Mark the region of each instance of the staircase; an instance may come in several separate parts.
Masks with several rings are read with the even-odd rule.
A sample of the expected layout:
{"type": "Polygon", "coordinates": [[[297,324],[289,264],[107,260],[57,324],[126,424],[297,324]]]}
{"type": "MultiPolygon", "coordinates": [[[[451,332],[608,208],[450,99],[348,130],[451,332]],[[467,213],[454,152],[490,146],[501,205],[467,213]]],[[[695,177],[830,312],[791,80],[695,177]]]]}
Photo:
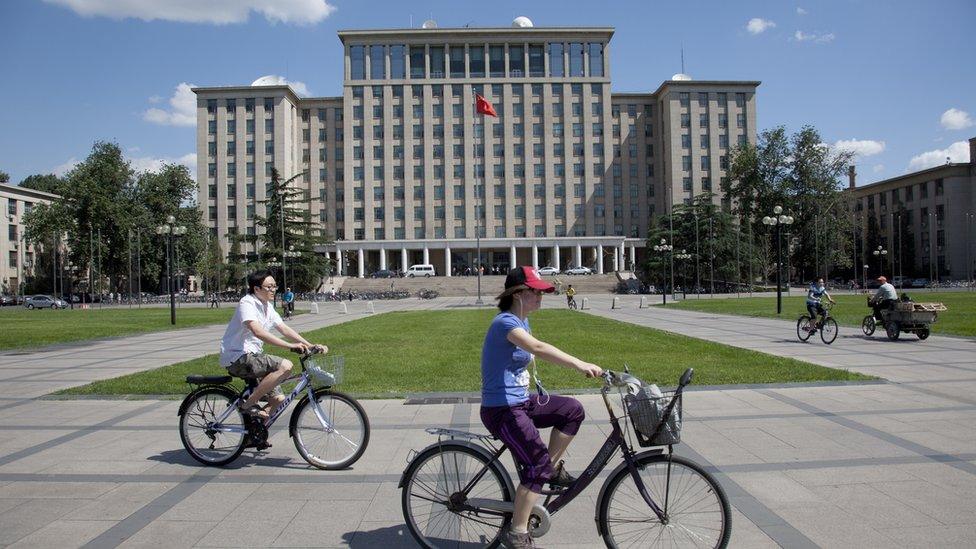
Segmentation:
{"type": "MultiPolygon", "coordinates": [[[[362,279],[349,277],[344,280],[341,287],[341,291],[390,291],[392,282],[394,289],[406,290],[413,294],[423,288],[436,290],[441,296],[452,297],[477,296],[477,276],[468,276],[448,277],[438,276],[428,278],[362,279]]],[[[618,280],[616,274],[573,276],[562,275],[542,277],[553,284],[556,279],[562,281],[562,290],[572,283],[578,295],[595,294],[608,294],[616,288],[618,280]]],[[[505,275],[484,275],[481,280],[482,296],[491,298],[500,293],[504,287],[505,275]]]]}

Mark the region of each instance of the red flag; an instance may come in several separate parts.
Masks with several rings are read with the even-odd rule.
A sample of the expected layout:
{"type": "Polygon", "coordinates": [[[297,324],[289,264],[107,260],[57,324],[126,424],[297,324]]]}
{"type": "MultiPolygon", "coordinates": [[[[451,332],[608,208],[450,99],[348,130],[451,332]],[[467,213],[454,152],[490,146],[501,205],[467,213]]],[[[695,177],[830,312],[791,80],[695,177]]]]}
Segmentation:
{"type": "Polygon", "coordinates": [[[484,97],[479,94],[476,94],[476,109],[477,113],[485,115],[489,115],[497,118],[497,114],[490,102],[487,101],[484,97]]]}

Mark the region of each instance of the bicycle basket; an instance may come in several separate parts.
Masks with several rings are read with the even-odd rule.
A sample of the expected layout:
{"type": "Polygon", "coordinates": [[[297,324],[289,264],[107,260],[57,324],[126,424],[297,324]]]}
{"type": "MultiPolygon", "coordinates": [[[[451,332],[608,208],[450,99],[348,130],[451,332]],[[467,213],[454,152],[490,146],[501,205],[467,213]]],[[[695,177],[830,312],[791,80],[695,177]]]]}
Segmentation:
{"type": "Polygon", "coordinates": [[[344,357],[340,356],[317,354],[306,360],[305,366],[310,378],[314,385],[329,387],[338,385],[343,381],[344,365],[344,357]]]}
{"type": "Polygon", "coordinates": [[[639,443],[641,447],[671,445],[680,442],[681,418],[681,398],[677,397],[676,403],[674,391],[663,392],[662,396],[652,396],[647,391],[647,387],[642,387],[638,394],[632,395],[628,394],[624,396],[625,407],[635,431],[639,443]]]}

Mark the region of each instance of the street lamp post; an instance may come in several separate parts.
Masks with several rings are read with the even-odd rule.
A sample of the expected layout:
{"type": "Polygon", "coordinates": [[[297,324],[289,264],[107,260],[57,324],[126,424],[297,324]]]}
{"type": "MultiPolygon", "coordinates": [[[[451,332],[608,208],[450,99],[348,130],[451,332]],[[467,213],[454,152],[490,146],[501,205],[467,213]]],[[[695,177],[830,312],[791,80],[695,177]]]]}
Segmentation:
{"type": "Polygon", "coordinates": [[[783,225],[790,226],[794,221],[794,217],[783,214],[783,208],[778,205],[774,207],[774,216],[765,216],[762,221],[765,225],[775,227],[776,235],[777,261],[776,265],[777,275],[777,314],[781,314],[782,310],[782,257],[781,234],[781,228],[783,225]]]}
{"type": "MultiPolygon", "coordinates": [[[[691,258],[692,254],[686,252],[683,248],[679,253],[671,255],[672,263],[676,259],[685,262],[691,258]]],[[[684,299],[687,299],[687,276],[686,269],[682,269],[682,275],[684,295],[684,299]]],[[[674,291],[673,280],[672,278],[672,291],[674,291]]]]}
{"type": "MultiPolygon", "coordinates": [[[[669,264],[662,259],[662,304],[666,306],[667,286],[667,265],[669,264]]],[[[663,258],[673,250],[673,245],[668,245],[666,239],[661,238],[659,244],[653,246],[653,250],[656,252],[661,252],[663,258]]]]}
{"type": "Polygon", "coordinates": [[[884,257],[888,255],[888,250],[879,245],[873,252],[873,254],[878,260],[879,276],[883,271],[883,265],[884,257]]]}
{"type": "Polygon", "coordinates": [[[293,246],[289,246],[287,250],[283,252],[282,257],[281,263],[282,271],[282,283],[284,288],[287,288],[287,281],[285,269],[286,269],[286,265],[285,258],[297,258],[302,256],[301,251],[295,251],[293,246]]]}
{"type": "Polygon", "coordinates": [[[863,265],[862,276],[862,287],[866,293],[867,290],[866,283],[866,274],[869,268],[870,267],[866,264],[863,265]]]}
{"type": "Polygon", "coordinates": [[[171,322],[172,326],[176,324],[176,314],[175,297],[173,285],[172,255],[174,247],[174,237],[185,235],[187,231],[186,227],[181,225],[179,226],[175,225],[176,220],[174,216],[170,215],[164,224],[156,227],[156,233],[161,236],[165,235],[166,248],[167,285],[170,296],[171,322]]]}

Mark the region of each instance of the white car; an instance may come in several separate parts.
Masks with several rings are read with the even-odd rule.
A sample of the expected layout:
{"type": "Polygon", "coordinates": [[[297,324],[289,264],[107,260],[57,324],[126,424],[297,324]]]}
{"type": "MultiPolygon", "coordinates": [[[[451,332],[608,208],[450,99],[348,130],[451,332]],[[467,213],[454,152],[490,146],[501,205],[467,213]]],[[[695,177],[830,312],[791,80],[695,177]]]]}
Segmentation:
{"type": "Polygon", "coordinates": [[[556,267],[549,266],[539,268],[537,272],[540,276],[555,275],[559,274],[559,271],[556,267]]]}
{"type": "Polygon", "coordinates": [[[578,267],[574,267],[566,270],[563,274],[570,275],[591,275],[593,271],[589,268],[584,266],[580,266],[578,267]]]}

